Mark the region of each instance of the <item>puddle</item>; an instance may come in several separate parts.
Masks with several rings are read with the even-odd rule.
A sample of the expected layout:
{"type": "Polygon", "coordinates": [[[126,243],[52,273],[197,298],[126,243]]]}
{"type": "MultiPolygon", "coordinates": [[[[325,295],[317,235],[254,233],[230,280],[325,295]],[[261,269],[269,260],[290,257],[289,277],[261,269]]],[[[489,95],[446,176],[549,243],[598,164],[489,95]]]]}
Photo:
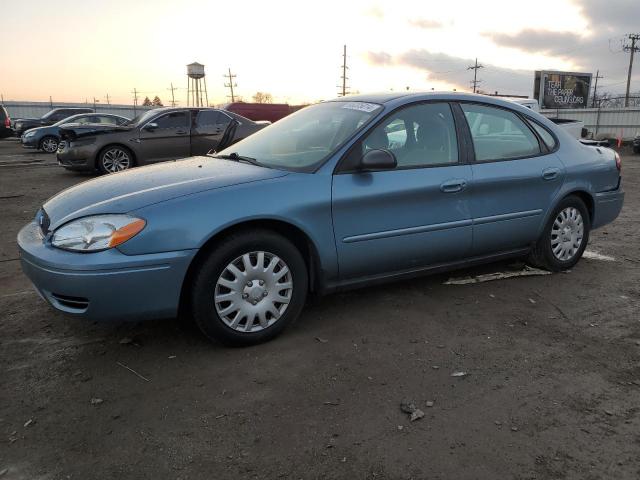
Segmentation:
{"type": "Polygon", "coordinates": [[[520,270],[514,271],[498,272],[468,277],[453,277],[444,282],[445,285],[460,285],[480,283],[517,277],[549,275],[551,272],[530,267],[527,266],[520,270]]]}
{"type": "Polygon", "coordinates": [[[589,250],[585,250],[583,253],[582,257],[586,259],[592,260],[609,261],[616,261],[614,257],[606,255],[601,254],[597,252],[589,250]]]}

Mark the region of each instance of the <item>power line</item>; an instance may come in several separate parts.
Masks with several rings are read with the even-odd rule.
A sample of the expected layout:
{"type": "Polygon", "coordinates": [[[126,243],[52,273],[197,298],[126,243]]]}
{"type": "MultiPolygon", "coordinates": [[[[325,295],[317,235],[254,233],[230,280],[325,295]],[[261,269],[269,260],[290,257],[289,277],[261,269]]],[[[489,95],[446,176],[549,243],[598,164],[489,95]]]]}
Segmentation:
{"type": "Polygon", "coordinates": [[[478,80],[477,77],[477,73],[480,68],[484,68],[483,64],[478,64],[477,56],[475,60],[475,65],[467,67],[467,70],[474,70],[474,77],[473,81],[469,82],[473,85],[473,93],[476,93],[477,88],[478,84],[482,82],[482,80],[478,80]]]}
{"type": "Polygon", "coordinates": [[[171,101],[171,106],[175,108],[176,104],[174,93],[178,88],[179,87],[174,87],[172,83],[169,85],[171,85],[170,89],[167,89],[171,91],[172,100],[171,101]]]}
{"type": "Polygon", "coordinates": [[[133,93],[134,95],[134,105],[133,103],[134,111],[134,117],[137,116],[138,95],[138,93],[139,93],[135,87],[134,86],[134,90],[130,93],[133,93]]]}
{"type": "Polygon", "coordinates": [[[341,87],[339,86],[337,87],[342,89],[339,93],[339,96],[345,97],[349,93],[347,90],[347,82],[348,78],[346,72],[349,67],[347,65],[347,48],[345,44],[343,47],[343,56],[342,73],[341,77],[342,83],[341,87]]]}
{"type": "Polygon", "coordinates": [[[623,51],[630,52],[630,57],[626,89],[625,103],[625,107],[629,107],[629,96],[634,54],[636,51],[640,51],[640,48],[636,46],[636,42],[640,39],[640,34],[627,34],[627,39],[631,42],[630,46],[628,43],[623,46],[623,51]]]}
{"type": "Polygon", "coordinates": [[[229,67],[228,72],[228,74],[222,76],[229,79],[228,83],[224,83],[224,87],[230,89],[230,93],[231,103],[235,102],[234,87],[237,87],[237,83],[235,83],[233,79],[236,78],[237,75],[231,73],[231,69],[229,67]]]}
{"type": "Polygon", "coordinates": [[[597,93],[598,79],[604,78],[604,77],[599,75],[599,69],[598,69],[596,74],[595,79],[594,89],[592,101],[592,107],[595,107],[596,103],[597,93]]]}

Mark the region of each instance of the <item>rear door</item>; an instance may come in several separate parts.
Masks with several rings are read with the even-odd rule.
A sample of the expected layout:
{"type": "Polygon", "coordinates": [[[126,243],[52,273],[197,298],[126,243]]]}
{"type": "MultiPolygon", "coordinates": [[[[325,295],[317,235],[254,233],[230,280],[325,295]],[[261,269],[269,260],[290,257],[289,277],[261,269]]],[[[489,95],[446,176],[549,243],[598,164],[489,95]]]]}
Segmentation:
{"type": "Polygon", "coordinates": [[[139,135],[140,142],[137,151],[138,161],[145,163],[151,163],[186,157],[190,156],[190,142],[189,135],[190,133],[191,111],[173,111],[154,118],[141,127],[139,135]],[[150,123],[156,123],[158,128],[152,129],[148,128],[150,123]]]}
{"type": "MultiPolygon", "coordinates": [[[[473,234],[473,255],[477,256],[528,247],[537,237],[545,215],[562,183],[564,176],[564,167],[553,150],[555,145],[548,146],[536,132],[531,123],[512,110],[478,103],[461,103],[460,107],[467,121],[476,159],[472,165],[473,177],[471,208],[474,223],[473,234]]],[[[541,126],[550,138],[555,138],[541,126]]]]}
{"type": "Polygon", "coordinates": [[[193,155],[203,155],[210,151],[217,149],[225,133],[231,122],[231,118],[223,112],[216,110],[200,110],[197,113],[191,134],[191,147],[193,155]]]}
{"type": "Polygon", "coordinates": [[[339,261],[340,277],[346,281],[360,277],[376,276],[422,268],[426,266],[450,262],[466,257],[471,250],[472,230],[468,186],[471,180],[471,166],[465,163],[465,156],[459,152],[454,118],[449,103],[425,103],[405,107],[385,118],[356,144],[333,179],[332,205],[335,239],[339,261]],[[363,172],[350,168],[370,149],[385,149],[393,152],[399,165],[393,170],[363,172]]]}

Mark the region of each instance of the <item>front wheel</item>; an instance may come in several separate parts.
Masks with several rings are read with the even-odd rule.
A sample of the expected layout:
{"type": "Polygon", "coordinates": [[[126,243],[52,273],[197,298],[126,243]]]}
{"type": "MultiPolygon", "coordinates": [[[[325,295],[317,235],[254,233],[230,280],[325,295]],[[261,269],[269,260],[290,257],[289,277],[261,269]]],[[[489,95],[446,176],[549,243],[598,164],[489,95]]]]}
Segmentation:
{"type": "Polygon", "coordinates": [[[271,231],[260,230],[234,234],[228,237],[215,247],[199,266],[194,276],[191,288],[191,309],[195,322],[207,337],[231,346],[246,346],[261,343],[274,338],[299,316],[305,302],[308,288],[308,276],[305,262],[299,251],[289,240],[271,231]]]}
{"type": "Polygon", "coordinates": [[[134,166],[133,156],[130,150],[124,147],[115,145],[106,148],[98,155],[98,168],[101,173],[106,174],[116,173],[122,171],[130,169],[134,166]]]}
{"type": "Polygon", "coordinates": [[[59,141],[56,137],[52,136],[46,136],[41,140],[40,145],[40,149],[47,153],[55,153],[57,150],[59,145],[59,141]]]}
{"type": "Polygon", "coordinates": [[[529,259],[533,265],[552,271],[562,271],[572,268],[580,259],[587,245],[590,231],[590,217],[584,202],[576,196],[569,196],[562,200],[551,215],[540,238],[532,250],[529,259]]]}

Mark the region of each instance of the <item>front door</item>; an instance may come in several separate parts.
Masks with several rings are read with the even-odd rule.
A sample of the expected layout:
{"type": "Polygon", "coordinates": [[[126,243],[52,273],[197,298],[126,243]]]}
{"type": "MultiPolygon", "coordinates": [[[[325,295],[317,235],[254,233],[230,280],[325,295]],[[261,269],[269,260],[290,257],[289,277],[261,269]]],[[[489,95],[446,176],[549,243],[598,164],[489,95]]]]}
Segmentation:
{"type": "Polygon", "coordinates": [[[193,155],[203,155],[207,153],[211,150],[217,150],[224,135],[231,122],[231,118],[224,113],[217,110],[200,110],[197,114],[191,136],[191,147],[193,155]]]}
{"type": "Polygon", "coordinates": [[[470,254],[472,239],[472,230],[468,187],[471,181],[471,167],[460,161],[455,123],[449,103],[424,103],[403,108],[387,117],[360,140],[343,161],[333,179],[332,203],[335,239],[338,255],[341,280],[407,271],[458,260],[470,254]],[[359,159],[370,149],[387,149],[395,154],[398,164],[394,170],[361,172],[354,169],[359,159]]]}
{"type": "Polygon", "coordinates": [[[140,143],[137,152],[138,160],[142,163],[150,163],[187,157],[191,154],[190,147],[190,111],[177,111],[164,114],[149,121],[146,125],[141,128],[139,136],[140,143]],[[153,128],[150,124],[155,124],[158,126],[153,128]]]}
{"type": "Polygon", "coordinates": [[[525,248],[537,240],[545,215],[562,183],[564,176],[564,168],[556,154],[552,153],[554,145],[546,145],[556,140],[542,126],[524,119],[512,111],[483,104],[461,103],[461,107],[467,120],[475,152],[475,162],[473,166],[473,183],[471,209],[474,221],[473,244],[473,255],[481,255],[525,248]],[[539,135],[534,132],[540,128],[539,135]]]}

